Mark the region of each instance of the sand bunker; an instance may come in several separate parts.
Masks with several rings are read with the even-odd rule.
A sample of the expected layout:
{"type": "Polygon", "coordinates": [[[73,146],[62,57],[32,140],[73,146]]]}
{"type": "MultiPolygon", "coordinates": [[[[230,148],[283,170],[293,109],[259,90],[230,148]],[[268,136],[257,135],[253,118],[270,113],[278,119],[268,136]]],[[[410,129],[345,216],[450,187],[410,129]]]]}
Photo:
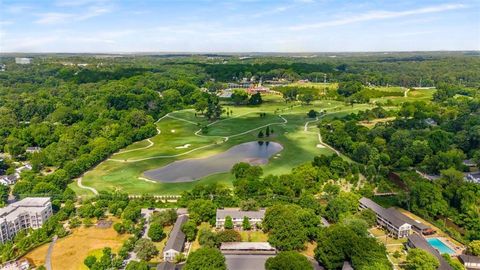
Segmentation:
{"type": "Polygon", "coordinates": [[[186,144],[182,146],[180,146],[174,147],[177,149],[185,149],[190,147],[192,145],[190,144],[186,144]]]}

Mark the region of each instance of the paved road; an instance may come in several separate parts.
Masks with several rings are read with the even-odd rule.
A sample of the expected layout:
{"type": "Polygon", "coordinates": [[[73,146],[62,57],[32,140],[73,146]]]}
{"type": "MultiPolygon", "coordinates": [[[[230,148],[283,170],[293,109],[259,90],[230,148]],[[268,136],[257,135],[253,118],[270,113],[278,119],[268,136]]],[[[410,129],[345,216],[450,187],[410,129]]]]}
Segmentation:
{"type": "Polygon", "coordinates": [[[45,266],[47,270],[52,270],[51,259],[51,255],[53,251],[53,248],[55,243],[58,238],[56,235],[52,238],[52,241],[49,246],[46,257],[45,262],[45,266]]]}

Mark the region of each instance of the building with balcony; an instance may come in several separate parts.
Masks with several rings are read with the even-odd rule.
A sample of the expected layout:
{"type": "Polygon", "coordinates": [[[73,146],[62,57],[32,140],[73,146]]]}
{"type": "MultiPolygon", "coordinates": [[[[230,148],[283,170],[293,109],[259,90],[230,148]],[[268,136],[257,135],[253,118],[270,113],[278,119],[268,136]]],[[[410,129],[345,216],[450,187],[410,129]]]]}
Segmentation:
{"type": "Polygon", "coordinates": [[[14,238],[14,237],[18,232],[29,228],[36,229],[41,228],[45,222],[53,213],[50,198],[46,197],[29,197],[0,209],[0,242],[4,243],[14,238]]]}

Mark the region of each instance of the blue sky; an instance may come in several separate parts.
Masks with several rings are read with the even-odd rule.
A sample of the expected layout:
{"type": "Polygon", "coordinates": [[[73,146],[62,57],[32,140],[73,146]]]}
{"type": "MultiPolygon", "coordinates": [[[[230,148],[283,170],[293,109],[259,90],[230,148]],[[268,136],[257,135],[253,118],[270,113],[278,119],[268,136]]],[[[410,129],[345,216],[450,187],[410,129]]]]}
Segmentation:
{"type": "Polygon", "coordinates": [[[480,0],[449,1],[373,0],[369,1],[295,0],[151,0],[128,1],[124,0],[0,0],[0,52],[319,52],[366,51],[452,50],[480,50],[480,0]]]}

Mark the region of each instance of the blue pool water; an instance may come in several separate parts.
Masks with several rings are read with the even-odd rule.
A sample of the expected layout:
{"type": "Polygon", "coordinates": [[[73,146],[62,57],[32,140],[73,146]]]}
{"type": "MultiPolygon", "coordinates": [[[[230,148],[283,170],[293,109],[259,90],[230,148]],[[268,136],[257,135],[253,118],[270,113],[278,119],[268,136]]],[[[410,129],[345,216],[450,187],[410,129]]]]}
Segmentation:
{"type": "Polygon", "coordinates": [[[436,249],[442,254],[446,253],[450,255],[454,254],[455,252],[443,242],[440,239],[436,238],[428,238],[427,240],[430,245],[436,249]]]}

